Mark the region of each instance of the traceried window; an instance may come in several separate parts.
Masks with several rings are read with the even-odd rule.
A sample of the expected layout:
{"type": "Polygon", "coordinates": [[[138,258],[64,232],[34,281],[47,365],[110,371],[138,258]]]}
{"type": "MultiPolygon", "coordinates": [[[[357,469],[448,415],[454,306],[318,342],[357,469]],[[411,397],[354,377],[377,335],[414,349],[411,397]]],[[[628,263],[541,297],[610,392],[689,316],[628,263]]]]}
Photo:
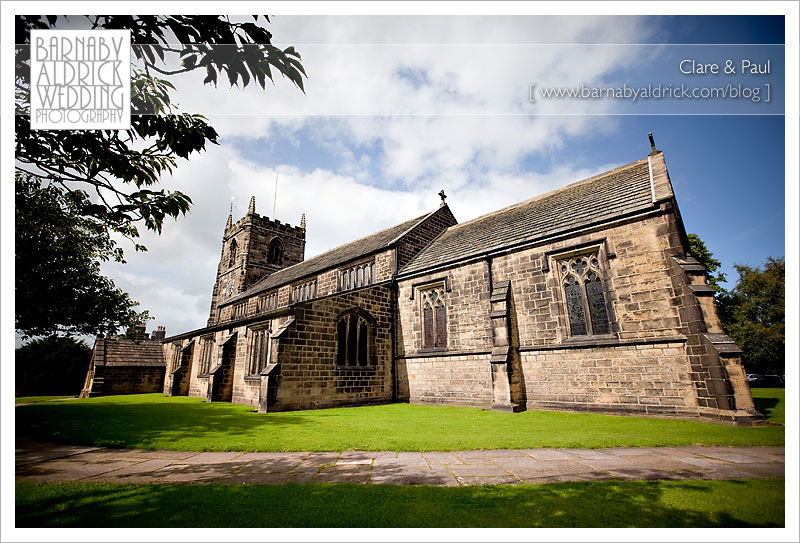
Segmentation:
{"type": "Polygon", "coordinates": [[[269,325],[250,329],[250,337],[248,355],[248,375],[258,375],[269,363],[271,347],[270,340],[270,332],[269,325]]]}
{"type": "Polygon", "coordinates": [[[268,247],[267,256],[268,264],[279,265],[279,266],[283,265],[284,248],[282,243],[279,238],[274,238],[270,243],[268,247]]]}
{"type": "Polygon", "coordinates": [[[215,345],[213,335],[202,338],[202,350],[199,370],[199,374],[207,374],[210,370],[212,356],[215,345]]]}
{"type": "Polygon", "coordinates": [[[563,289],[571,336],[585,336],[610,334],[610,325],[599,257],[597,253],[576,256],[558,262],[558,267],[561,285],[563,289]]]}
{"type": "Polygon", "coordinates": [[[372,335],[374,331],[374,324],[366,312],[360,311],[352,311],[341,316],[337,322],[337,366],[369,366],[372,346],[372,335]]]}
{"type": "Polygon", "coordinates": [[[420,290],[420,298],[422,317],[423,337],[422,348],[425,350],[447,350],[447,312],[444,298],[445,290],[443,285],[438,287],[420,290]]]}
{"type": "Polygon", "coordinates": [[[229,262],[229,269],[235,265],[237,255],[238,247],[236,240],[234,239],[230,245],[229,251],[230,255],[229,262]]]}
{"type": "Polygon", "coordinates": [[[340,270],[339,273],[339,290],[342,291],[368,286],[375,283],[375,262],[366,262],[340,270]]]}

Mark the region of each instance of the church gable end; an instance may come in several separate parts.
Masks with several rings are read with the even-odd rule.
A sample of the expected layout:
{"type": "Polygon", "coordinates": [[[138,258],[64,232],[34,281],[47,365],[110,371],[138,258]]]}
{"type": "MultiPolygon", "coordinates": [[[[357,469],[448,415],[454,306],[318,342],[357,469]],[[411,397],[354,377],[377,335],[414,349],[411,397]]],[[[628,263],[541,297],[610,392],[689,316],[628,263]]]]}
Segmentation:
{"type": "Polygon", "coordinates": [[[677,262],[687,262],[688,244],[660,150],[644,159],[448,229],[398,272],[398,312],[396,357],[399,398],[409,402],[469,405],[512,411],[527,407],[700,418],[745,424],[762,421],[744,384],[739,356],[727,347],[733,343],[717,329],[712,297],[706,298],[705,278],[689,277],[677,262]],[[436,284],[446,286],[448,349],[436,353],[434,312],[421,310],[420,302],[436,284]]]}
{"type": "Polygon", "coordinates": [[[401,269],[406,265],[434,240],[448,228],[457,224],[456,220],[449,207],[443,202],[440,208],[426,217],[396,240],[398,268],[401,269]]]}

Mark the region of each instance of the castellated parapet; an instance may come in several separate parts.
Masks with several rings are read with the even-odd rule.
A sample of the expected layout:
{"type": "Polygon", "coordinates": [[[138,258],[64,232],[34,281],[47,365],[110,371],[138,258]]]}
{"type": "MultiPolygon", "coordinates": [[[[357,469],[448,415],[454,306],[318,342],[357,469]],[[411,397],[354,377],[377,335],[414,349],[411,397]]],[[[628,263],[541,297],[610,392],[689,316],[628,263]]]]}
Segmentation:
{"type": "Polygon", "coordinates": [[[209,327],[219,321],[219,304],[231,297],[239,294],[263,278],[277,271],[304,261],[305,241],[305,226],[293,226],[275,219],[261,216],[255,212],[255,198],[251,197],[247,214],[235,223],[228,217],[222,241],[222,248],[208,321],[209,327]]]}

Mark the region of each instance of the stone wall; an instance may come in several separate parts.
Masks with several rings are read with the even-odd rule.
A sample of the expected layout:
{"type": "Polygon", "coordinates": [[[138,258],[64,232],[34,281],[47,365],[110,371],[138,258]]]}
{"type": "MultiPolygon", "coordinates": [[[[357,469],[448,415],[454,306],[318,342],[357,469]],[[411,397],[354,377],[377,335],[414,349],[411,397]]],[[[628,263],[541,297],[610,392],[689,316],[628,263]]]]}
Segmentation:
{"type": "MultiPolygon", "coordinates": [[[[273,332],[290,322],[280,337],[272,339],[272,362],[279,365],[276,381],[277,391],[268,410],[288,410],[390,402],[393,396],[391,344],[391,322],[392,300],[390,282],[378,284],[294,304],[285,316],[253,322],[214,333],[216,347],[212,367],[221,360],[220,343],[236,332],[235,358],[229,378],[232,385],[232,402],[258,407],[263,377],[249,374],[250,352],[250,328],[270,325],[273,332]],[[336,334],[337,317],[344,312],[357,307],[367,312],[375,321],[370,366],[357,368],[336,366],[337,341],[336,334]]],[[[201,337],[197,336],[193,355],[189,395],[206,398],[208,393],[208,377],[198,376],[202,347],[201,337]]]]}
{"type": "MultiPolygon", "coordinates": [[[[194,338],[195,344],[193,349],[188,396],[206,398],[208,393],[208,378],[206,373],[204,377],[199,377],[203,350],[203,343],[202,336],[197,336],[194,338]]],[[[220,332],[213,334],[215,342],[219,343],[224,335],[220,332]]]]}
{"type": "Polygon", "coordinates": [[[400,280],[398,290],[397,356],[400,376],[400,397],[421,402],[485,404],[492,392],[489,354],[492,350],[490,284],[510,280],[510,334],[520,353],[519,369],[511,377],[513,386],[521,387],[521,400],[526,406],[684,416],[719,416],[717,409],[726,409],[722,399],[735,397],[730,389],[714,392],[711,387],[730,387],[720,359],[709,354],[701,336],[708,331],[707,318],[714,329],[714,318],[704,315],[713,309],[713,304],[701,304],[698,282],[675,264],[673,256],[685,256],[680,224],[671,201],[649,215],[537,246],[458,265],[432,273],[400,280]],[[572,337],[558,267],[563,259],[592,252],[599,257],[610,327],[610,334],[572,337]],[[449,341],[447,352],[428,357],[422,348],[422,318],[419,290],[445,283],[449,341]],[[458,373],[462,375],[457,385],[448,385],[458,373]]]}
{"type": "Polygon", "coordinates": [[[527,408],[550,408],[665,415],[696,415],[698,403],[684,341],[672,341],[663,343],[654,343],[523,351],[521,357],[526,388],[527,408]]]}
{"type": "Polygon", "coordinates": [[[294,315],[295,320],[279,343],[278,354],[280,369],[276,401],[270,410],[290,410],[388,402],[392,400],[391,317],[392,302],[390,285],[385,283],[307,302],[297,304],[294,315]],[[359,308],[367,312],[376,322],[369,366],[359,368],[337,366],[336,359],[337,340],[336,335],[337,316],[353,308],[359,308]]]}
{"type": "Polygon", "coordinates": [[[520,347],[550,345],[570,340],[569,324],[567,319],[563,292],[556,268],[559,261],[573,254],[593,251],[598,253],[603,275],[612,334],[623,340],[664,337],[672,337],[680,333],[679,304],[668,269],[667,255],[671,253],[682,254],[681,245],[675,246],[670,236],[661,235],[659,231],[669,226],[668,216],[661,214],[606,229],[590,232],[546,245],[495,258],[492,262],[494,280],[510,280],[520,329],[520,347]]]}
{"type": "Polygon", "coordinates": [[[398,359],[397,363],[398,399],[406,402],[472,406],[487,408],[492,404],[492,384],[489,359],[491,354],[447,356],[422,356],[398,359]]]}
{"type": "Polygon", "coordinates": [[[162,392],[164,383],[165,368],[148,366],[108,366],[96,368],[95,379],[101,375],[103,380],[104,394],[108,395],[129,394],[138,394],[162,392]]]}

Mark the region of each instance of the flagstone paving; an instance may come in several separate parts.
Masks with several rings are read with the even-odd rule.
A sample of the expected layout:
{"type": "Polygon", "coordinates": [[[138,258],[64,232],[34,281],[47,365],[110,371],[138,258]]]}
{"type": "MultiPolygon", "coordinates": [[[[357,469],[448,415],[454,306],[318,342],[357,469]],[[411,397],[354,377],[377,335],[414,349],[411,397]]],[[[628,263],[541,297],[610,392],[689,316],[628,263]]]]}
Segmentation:
{"type": "Polygon", "coordinates": [[[440,452],[353,451],[312,453],[304,452],[203,452],[149,451],[65,445],[18,439],[16,445],[16,480],[36,482],[201,483],[245,484],[328,483],[458,486],[579,481],[683,479],[715,479],[784,477],[785,447],[671,447],[657,448],[487,450],[440,452]]]}

